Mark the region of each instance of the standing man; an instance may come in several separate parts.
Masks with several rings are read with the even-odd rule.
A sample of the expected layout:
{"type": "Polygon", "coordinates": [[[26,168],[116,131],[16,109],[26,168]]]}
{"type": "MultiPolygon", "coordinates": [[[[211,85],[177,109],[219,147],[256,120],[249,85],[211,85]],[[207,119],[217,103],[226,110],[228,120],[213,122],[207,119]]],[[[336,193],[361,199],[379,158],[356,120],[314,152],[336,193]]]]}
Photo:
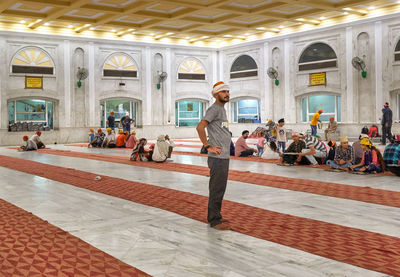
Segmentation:
{"type": "Polygon", "coordinates": [[[382,119],[381,121],[382,125],[382,145],[386,145],[386,138],[390,139],[388,140],[391,141],[392,139],[391,131],[392,123],[392,112],[390,108],[389,109],[389,104],[387,101],[384,105],[384,109],[382,119]]]}
{"type": "Polygon", "coordinates": [[[323,111],[321,108],[319,111],[314,114],[310,123],[311,131],[311,136],[313,136],[317,135],[317,126],[318,122],[322,122],[319,119],[321,113],[322,115],[323,111]]]}
{"type": "Polygon", "coordinates": [[[130,134],[130,127],[132,122],[134,122],[134,120],[130,118],[129,114],[130,113],[126,112],[125,116],[121,118],[120,122],[123,129],[123,133],[124,132],[128,131],[130,134]]]}
{"type": "Polygon", "coordinates": [[[204,146],[208,151],[208,166],[210,169],[209,194],[208,213],[207,219],[210,224],[210,226],[218,230],[228,230],[231,228],[224,224],[227,220],[222,218],[221,211],[223,197],[226,189],[229,167],[231,136],[228,128],[229,126],[226,113],[224,106],[230,100],[229,86],[220,80],[213,87],[212,94],[216,101],[206,112],[205,116],[197,126],[197,131],[200,139],[204,146]],[[208,142],[205,128],[207,128],[209,138],[208,142]]]}
{"type": "Polygon", "coordinates": [[[109,129],[110,127],[113,133],[114,133],[115,126],[115,122],[114,111],[112,110],[110,110],[109,114],[110,114],[108,118],[107,117],[107,122],[109,129]]]}

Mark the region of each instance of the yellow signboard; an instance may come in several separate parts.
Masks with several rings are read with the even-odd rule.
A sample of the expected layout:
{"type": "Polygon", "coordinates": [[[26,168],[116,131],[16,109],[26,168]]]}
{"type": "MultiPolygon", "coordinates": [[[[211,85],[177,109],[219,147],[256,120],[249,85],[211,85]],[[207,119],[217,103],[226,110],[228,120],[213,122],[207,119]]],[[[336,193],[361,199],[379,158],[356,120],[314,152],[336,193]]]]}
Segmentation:
{"type": "Polygon", "coordinates": [[[320,73],[310,74],[310,86],[326,85],[326,73],[324,72],[325,73],[320,73]]]}
{"type": "Polygon", "coordinates": [[[43,89],[43,77],[39,77],[25,76],[25,89],[43,89]]]}

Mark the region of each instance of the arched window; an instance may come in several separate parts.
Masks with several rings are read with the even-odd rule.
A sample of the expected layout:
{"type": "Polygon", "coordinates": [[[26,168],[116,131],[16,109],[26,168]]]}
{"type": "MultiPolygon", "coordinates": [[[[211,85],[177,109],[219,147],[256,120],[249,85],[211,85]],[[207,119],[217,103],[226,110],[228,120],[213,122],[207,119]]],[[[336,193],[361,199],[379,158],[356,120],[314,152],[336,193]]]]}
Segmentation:
{"type": "Polygon", "coordinates": [[[183,80],[206,80],[205,71],[201,63],[198,61],[194,59],[187,59],[181,63],[178,69],[178,79],[183,80]]]}
{"type": "Polygon", "coordinates": [[[395,61],[400,61],[400,40],[399,40],[396,46],[394,55],[395,59],[395,61]]]}
{"type": "Polygon", "coordinates": [[[19,99],[21,100],[8,101],[9,119],[9,127],[10,131],[27,131],[44,130],[48,130],[53,129],[54,102],[38,99],[19,99]]]}
{"type": "Polygon", "coordinates": [[[309,96],[302,98],[302,122],[310,122],[314,113],[321,109],[324,110],[319,119],[323,122],[328,122],[330,117],[334,117],[337,122],[341,122],[341,106],[340,101],[341,97],[339,96],[324,94],[320,94],[322,95],[317,95],[309,96]]]}
{"type": "Polygon", "coordinates": [[[37,47],[27,47],[18,51],[14,56],[12,60],[11,67],[11,72],[14,73],[33,74],[50,75],[54,75],[54,64],[52,60],[48,54],[43,50],[37,47]]]}
{"type": "Polygon", "coordinates": [[[108,57],[104,64],[103,69],[103,76],[108,77],[125,77],[136,78],[137,76],[137,67],[135,62],[132,57],[124,53],[115,53],[108,57]]]}
{"type": "Polygon", "coordinates": [[[256,63],[253,58],[248,55],[241,55],[234,61],[231,67],[230,72],[230,77],[231,79],[248,77],[257,76],[258,76],[258,68],[256,63]]]}
{"type": "Polygon", "coordinates": [[[261,119],[260,116],[260,105],[259,100],[255,99],[243,99],[233,102],[234,123],[259,123],[261,119]]]}
{"type": "Polygon", "coordinates": [[[318,69],[334,67],[337,67],[337,57],[333,49],[328,45],[324,43],[314,43],[305,49],[301,55],[299,61],[299,71],[302,71],[318,69]]]}
{"type": "Polygon", "coordinates": [[[119,128],[120,119],[127,114],[128,112],[130,116],[134,121],[134,126],[136,127],[137,110],[138,102],[133,100],[125,99],[111,99],[100,102],[101,114],[101,124],[102,128],[106,128],[106,121],[109,115],[109,113],[112,109],[114,111],[115,123],[115,127],[119,128]]]}
{"type": "Polygon", "coordinates": [[[175,107],[176,122],[176,126],[180,127],[185,126],[189,126],[193,127],[197,125],[203,117],[205,109],[205,103],[197,100],[183,100],[181,101],[177,101],[175,107]]]}

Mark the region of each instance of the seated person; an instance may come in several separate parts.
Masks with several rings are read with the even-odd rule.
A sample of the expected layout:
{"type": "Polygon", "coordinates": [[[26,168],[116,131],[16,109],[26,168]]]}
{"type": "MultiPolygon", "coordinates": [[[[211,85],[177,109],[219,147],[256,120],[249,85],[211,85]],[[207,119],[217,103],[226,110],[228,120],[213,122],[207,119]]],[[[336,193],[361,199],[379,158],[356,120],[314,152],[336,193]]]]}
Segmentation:
{"type": "Polygon", "coordinates": [[[363,155],[364,151],[361,146],[360,141],[364,138],[368,138],[368,134],[361,133],[359,137],[359,140],[353,143],[352,145],[354,152],[355,160],[354,158],[353,164],[358,164],[361,162],[363,155]]]}
{"type": "Polygon", "coordinates": [[[330,161],[334,161],[334,159],[336,151],[336,142],[334,140],[330,140],[327,144],[329,148],[328,153],[328,154],[325,158],[325,164],[327,164],[329,160],[330,161]]]}
{"type": "Polygon", "coordinates": [[[166,137],[169,137],[167,136],[162,135],[158,136],[156,144],[155,144],[152,156],[152,160],[159,163],[164,162],[168,159],[168,157],[172,151],[172,149],[170,153],[170,148],[172,148],[172,146],[166,141],[166,137]]]}
{"type": "Polygon", "coordinates": [[[168,155],[167,158],[171,158],[171,155],[173,151],[174,146],[175,148],[175,143],[170,139],[168,134],[166,135],[165,136],[165,140],[169,145],[168,155]]]}
{"type": "Polygon", "coordinates": [[[327,155],[327,150],[324,144],[321,140],[321,138],[317,135],[313,136],[309,135],[304,136],[303,134],[300,138],[305,140],[306,145],[306,149],[303,149],[298,158],[300,162],[301,158],[305,156],[313,166],[318,165],[318,161],[314,158],[319,158],[323,160],[327,155]]]}
{"type": "Polygon", "coordinates": [[[90,131],[88,135],[89,137],[89,143],[94,140],[95,134],[95,133],[93,128],[90,128],[90,131]]]}
{"type": "Polygon", "coordinates": [[[41,134],[41,131],[36,131],[36,134],[35,134],[29,139],[32,140],[36,143],[38,149],[45,148],[45,146],[41,140],[40,138],[41,134]]]}
{"type": "Polygon", "coordinates": [[[385,167],[385,162],[384,164],[383,158],[379,150],[374,146],[373,146],[371,141],[367,138],[363,138],[360,143],[364,151],[362,159],[360,163],[355,165],[353,165],[348,169],[353,170],[359,172],[375,173],[379,173],[384,171],[385,167]]]}
{"type": "Polygon", "coordinates": [[[341,137],[340,140],[340,145],[336,150],[335,157],[334,155],[334,160],[328,160],[327,163],[331,168],[345,170],[351,166],[352,166],[355,158],[354,154],[354,150],[352,146],[350,145],[347,137],[341,137]]]}
{"type": "Polygon", "coordinates": [[[130,157],[131,160],[134,161],[144,161],[146,160],[145,156],[150,152],[144,148],[147,143],[147,141],[145,138],[141,138],[132,153],[130,157]]]}
{"type": "Polygon", "coordinates": [[[378,137],[379,135],[378,131],[378,127],[376,125],[372,125],[369,129],[368,136],[371,138],[378,137]]]}
{"type": "Polygon", "coordinates": [[[276,160],[280,159],[280,155],[279,150],[275,142],[271,140],[271,141],[264,144],[264,148],[261,157],[262,159],[271,160],[276,160]]]}
{"type": "Polygon", "coordinates": [[[107,128],[107,135],[106,135],[104,140],[103,141],[102,147],[115,148],[116,146],[115,138],[115,134],[113,133],[111,128],[107,128]]]}
{"type": "Polygon", "coordinates": [[[304,163],[306,159],[307,158],[301,157],[299,159],[299,155],[295,155],[295,153],[302,153],[302,150],[306,148],[306,143],[302,140],[300,140],[300,135],[303,136],[303,135],[293,131],[292,136],[293,141],[285,151],[282,156],[280,160],[281,164],[290,165],[294,165],[294,163],[304,163]]]}
{"type": "Polygon", "coordinates": [[[131,149],[135,148],[135,147],[138,142],[137,138],[136,137],[136,133],[134,130],[131,133],[131,134],[128,139],[127,137],[126,145],[125,143],[126,148],[131,148],[131,149]]]}
{"type": "Polygon", "coordinates": [[[116,141],[116,147],[119,148],[126,148],[125,144],[126,142],[126,136],[123,130],[121,129],[119,129],[119,134],[116,141]]]}
{"type": "Polygon", "coordinates": [[[238,157],[246,157],[251,156],[255,153],[257,153],[257,149],[251,148],[247,145],[246,140],[247,139],[249,135],[249,131],[248,130],[245,130],[242,132],[242,136],[237,139],[235,146],[235,156],[238,157]]]}
{"type": "Polygon", "coordinates": [[[25,140],[26,144],[27,145],[21,146],[19,150],[26,151],[31,151],[36,150],[38,149],[36,144],[33,140],[28,138],[28,136],[23,136],[23,140],[24,142],[25,140]]]}
{"type": "Polygon", "coordinates": [[[329,123],[328,124],[328,128],[324,130],[325,134],[325,140],[328,141],[332,139],[332,135],[336,132],[338,125],[338,124],[334,119],[334,117],[330,117],[329,123]]]}
{"type": "Polygon", "coordinates": [[[88,147],[92,146],[93,147],[102,147],[104,139],[105,139],[105,134],[103,133],[101,128],[100,127],[97,131],[97,134],[95,136],[93,141],[89,143],[88,147]]]}
{"type": "Polygon", "coordinates": [[[398,176],[400,176],[400,135],[397,135],[395,140],[385,148],[384,154],[383,156],[385,164],[387,169],[393,173],[398,176]]]}

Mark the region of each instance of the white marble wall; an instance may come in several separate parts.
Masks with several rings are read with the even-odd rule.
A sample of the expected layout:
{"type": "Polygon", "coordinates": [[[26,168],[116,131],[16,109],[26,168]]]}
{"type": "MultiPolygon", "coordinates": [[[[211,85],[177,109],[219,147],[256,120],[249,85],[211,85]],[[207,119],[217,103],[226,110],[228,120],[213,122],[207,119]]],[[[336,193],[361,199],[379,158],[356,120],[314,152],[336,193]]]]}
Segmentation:
{"type": "MultiPolygon", "coordinates": [[[[175,127],[175,102],[184,99],[196,99],[206,102],[208,107],[212,102],[210,91],[213,83],[221,79],[230,83],[232,101],[248,97],[260,99],[262,121],[284,117],[291,127],[301,129],[308,124],[301,123],[301,98],[310,94],[327,93],[341,96],[341,115],[343,128],[353,137],[357,136],[359,126],[378,122],[382,105],[385,101],[390,101],[395,119],[399,119],[397,96],[400,92],[400,62],[394,62],[394,49],[400,38],[400,20],[394,16],[386,16],[375,19],[289,35],[217,49],[91,39],[87,39],[5,32],[0,33],[0,47],[6,51],[0,51],[0,144],[14,144],[23,134],[12,134],[7,132],[8,122],[8,111],[7,102],[12,99],[31,97],[50,99],[55,102],[54,124],[55,130],[48,134],[51,139],[60,143],[78,141],[85,137],[87,128],[100,126],[100,101],[112,98],[132,99],[139,102],[137,118],[138,131],[152,139],[161,131],[170,133],[174,137],[191,137],[196,136],[195,128],[175,127]],[[24,75],[10,74],[10,63],[13,56],[19,49],[28,46],[38,46],[48,52],[55,64],[55,76],[44,76],[44,90],[29,90],[24,88],[24,75]],[[311,44],[318,42],[326,43],[334,49],[338,58],[338,68],[302,72],[298,72],[298,60],[303,50],[311,44]],[[138,68],[138,77],[122,79],[101,76],[103,65],[108,56],[117,52],[126,53],[134,59],[138,68]],[[259,68],[257,77],[229,80],[229,71],[234,60],[244,53],[254,58],[259,68]],[[186,58],[195,58],[202,64],[206,72],[206,80],[190,81],[177,80],[178,67],[186,58]],[[350,63],[353,56],[359,56],[367,61],[367,79],[362,79],[360,73],[353,69],[350,63]],[[309,86],[309,74],[313,72],[327,72],[327,86],[309,86]],[[88,68],[90,73],[80,89],[76,87],[76,71],[78,66],[88,68]],[[156,72],[160,69],[167,72],[169,77],[160,90],[156,89],[156,72]],[[267,76],[266,71],[271,66],[278,70],[280,83],[277,87],[267,76]],[[121,80],[127,85],[123,87],[118,86],[121,80]],[[353,126],[357,128],[349,128],[344,126],[353,126]]],[[[239,136],[242,128],[255,129],[253,125],[231,124],[235,136],[239,136]]],[[[233,121],[232,103],[227,108],[230,121],[233,121]]],[[[393,129],[399,128],[396,124],[393,129]]]]}

